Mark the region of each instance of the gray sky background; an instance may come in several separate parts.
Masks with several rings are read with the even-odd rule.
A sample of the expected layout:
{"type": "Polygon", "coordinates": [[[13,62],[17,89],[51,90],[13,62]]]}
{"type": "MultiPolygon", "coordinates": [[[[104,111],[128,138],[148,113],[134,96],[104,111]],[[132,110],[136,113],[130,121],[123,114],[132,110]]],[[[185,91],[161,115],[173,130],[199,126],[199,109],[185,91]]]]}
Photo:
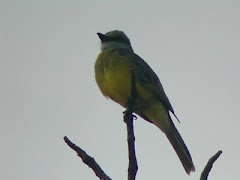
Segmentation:
{"type": "Polygon", "coordinates": [[[94,62],[100,50],[100,42],[96,34],[98,32],[104,33],[116,29],[123,30],[128,36],[136,53],[146,60],[159,77],[172,104],[182,124],[173,119],[191,153],[197,170],[189,176],[185,172],[173,149],[164,134],[153,125],[139,118],[135,121],[136,147],[139,168],[137,180],[156,179],[190,179],[194,180],[199,179],[201,172],[209,158],[219,150],[223,150],[223,154],[215,163],[209,179],[226,180],[240,180],[239,104],[240,80],[240,1],[162,1],[92,1],[47,1],[7,0],[0,3],[1,80],[0,155],[0,179],[39,180],[89,179],[93,180],[97,179],[94,174],[62,140],[65,135],[96,159],[108,175],[117,180],[126,179],[128,161],[127,154],[126,127],[122,120],[123,108],[109,100],[105,99],[99,91],[94,78],[94,62]]]}

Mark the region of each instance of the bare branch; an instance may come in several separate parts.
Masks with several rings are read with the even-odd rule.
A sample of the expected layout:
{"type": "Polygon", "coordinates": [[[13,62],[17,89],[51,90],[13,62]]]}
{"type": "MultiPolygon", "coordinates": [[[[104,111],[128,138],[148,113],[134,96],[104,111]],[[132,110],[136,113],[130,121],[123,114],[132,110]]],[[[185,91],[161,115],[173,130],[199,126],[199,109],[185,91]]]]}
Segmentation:
{"type": "Polygon", "coordinates": [[[73,149],[75,151],[76,151],[77,154],[80,158],[81,156],[82,161],[87,165],[95,172],[96,176],[100,178],[102,180],[111,180],[111,178],[104,173],[104,172],[95,160],[95,159],[90,156],[83,150],[79,147],[77,146],[73,143],[65,136],[64,138],[63,138],[66,143],[67,143],[69,147],[73,149]]]}
{"type": "Polygon", "coordinates": [[[201,174],[200,180],[207,180],[210,170],[211,171],[213,164],[218,158],[222,153],[222,152],[220,149],[215,155],[210,158],[207,164],[201,174]]]}
{"type": "Polygon", "coordinates": [[[128,180],[135,180],[138,168],[136,156],[135,151],[135,140],[133,124],[133,119],[135,116],[131,114],[134,112],[135,101],[137,96],[137,89],[135,81],[135,77],[133,71],[132,72],[131,86],[132,85],[131,93],[130,97],[128,97],[126,105],[126,110],[124,114],[124,122],[126,123],[127,127],[127,133],[128,147],[129,157],[128,176],[128,180]]]}

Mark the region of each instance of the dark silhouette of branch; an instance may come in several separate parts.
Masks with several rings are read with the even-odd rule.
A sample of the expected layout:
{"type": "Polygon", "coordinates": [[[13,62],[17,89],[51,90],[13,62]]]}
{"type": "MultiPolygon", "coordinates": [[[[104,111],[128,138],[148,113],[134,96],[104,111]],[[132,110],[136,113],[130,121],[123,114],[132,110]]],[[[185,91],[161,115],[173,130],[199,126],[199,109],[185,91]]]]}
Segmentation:
{"type": "Polygon", "coordinates": [[[126,110],[124,113],[124,122],[126,123],[127,127],[127,136],[129,157],[128,176],[128,180],[135,180],[138,168],[136,156],[135,151],[135,140],[133,122],[133,118],[137,117],[132,114],[134,112],[135,102],[137,95],[137,89],[135,81],[135,76],[132,70],[132,75],[131,84],[132,88],[131,89],[131,93],[130,97],[128,97],[126,104],[126,110]]]}
{"type": "Polygon", "coordinates": [[[210,158],[207,164],[201,174],[200,180],[207,180],[210,170],[211,171],[213,164],[219,157],[222,153],[222,152],[220,149],[215,155],[210,158]]]}
{"type": "Polygon", "coordinates": [[[73,143],[72,143],[65,135],[64,140],[68,145],[71,148],[75,151],[76,151],[77,154],[80,158],[81,156],[82,161],[87,165],[95,172],[96,176],[100,178],[102,180],[111,180],[111,178],[104,173],[104,172],[95,160],[95,159],[90,156],[83,150],[79,147],[77,146],[73,143]]]}

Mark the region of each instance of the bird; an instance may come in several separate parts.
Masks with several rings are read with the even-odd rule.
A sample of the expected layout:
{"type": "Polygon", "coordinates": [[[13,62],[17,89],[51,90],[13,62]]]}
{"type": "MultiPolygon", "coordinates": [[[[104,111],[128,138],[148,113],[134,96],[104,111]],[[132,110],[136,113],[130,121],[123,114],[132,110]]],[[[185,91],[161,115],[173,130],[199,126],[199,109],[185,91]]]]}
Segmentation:
{"type": "Polygon", "coordinates": [[[96,60],[94,65],[95,71],[95,80],[100,90],[104,96],[111,99],[125,108],[127,100],[131,92],[131,83],[132,73],[134,74],[137,91],[137,97],[134,106],[134,112],[147,121],[157,126],[166,136],[170,142],[179,158],[187,174],[196,170],[195,169],[191,156],[188,149],[173,122],[171,118],[170,113],[174,115],[178,119],[170,102],[156,73],[152,69],[143,59],[134,52],[129,39],[123,31],[118,30],[114,30],[104,34],[102,33],[97,33],[98,36],[101,42],[101,51],[96,60]]]}

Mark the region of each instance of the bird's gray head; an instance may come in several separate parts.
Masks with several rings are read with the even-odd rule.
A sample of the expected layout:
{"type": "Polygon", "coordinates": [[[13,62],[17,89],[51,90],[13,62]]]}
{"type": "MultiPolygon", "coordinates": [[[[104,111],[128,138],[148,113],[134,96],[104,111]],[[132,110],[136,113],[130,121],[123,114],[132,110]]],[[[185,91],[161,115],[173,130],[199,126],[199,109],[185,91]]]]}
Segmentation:
{"type": "Polygon", "coordinates": [[[127,49],[133,52],[130,41],[127,36],[126,36],[124,32],[118,30],[114,30],[114,31],[107,32],[106,34],[98,33],[97,34],[101,40],[102,44],[101,45],[101,49],[102,51],[107,49],[114,48],[122,48],[127,49]]]}

